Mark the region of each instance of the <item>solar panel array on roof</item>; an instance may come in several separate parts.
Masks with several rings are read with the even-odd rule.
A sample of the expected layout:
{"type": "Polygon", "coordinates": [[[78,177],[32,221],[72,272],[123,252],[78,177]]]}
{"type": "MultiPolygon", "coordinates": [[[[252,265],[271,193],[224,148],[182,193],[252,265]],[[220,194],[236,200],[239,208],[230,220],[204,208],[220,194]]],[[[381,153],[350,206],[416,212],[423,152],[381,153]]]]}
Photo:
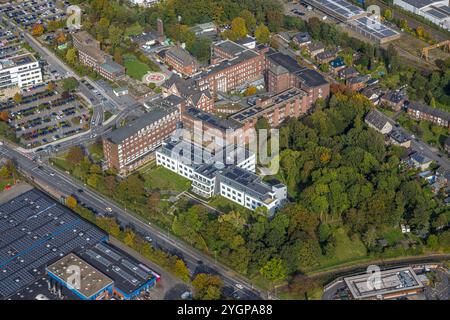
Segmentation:
{"type": "Polygon", "coordinates": [[[397,35],[399,33],[383,24],[371,18],[365,17],[361,17],[349,23],[358,28],[364,32],[379,40],[397,35]]]}
{"type": "Polygon", "coordinates": [[[0,206],[0,298],[8,297],[35,280],[36,273],[47,265],[71,252],[81,251],[103,240],[108,235],[82,219],[71,211],[36,189],[33,189],[5,203],[0,206]]]}
{"type": "Polygon", "coordinates": [[[137,261],[133,261],[134,259],[125,253],[123,253],[116,248],[112,248],[108,243],[99,243],[91,248],[91,249],[81,253],[80,256],[87,262],[109,277],[114,280],[114,286],[125,293],[130,294],[150,281],[154,278],[154,274],[150,269],[141,267],[137,261]]]}
{"type": "Polygon", "coordinates": [[[348,20],[356,16],[365,14],[364,10],[344,0],[307,0],[313,5],[325,9],[340,17],[345,20],[348,20]]]}
{"type": "Polygon", "coordinates": [[[424,11],[424,12],[433,16],[439,19],[443,19],[449,16],[449,14],[447,14],[444,12],[442,12],[434,8],[430,8],[430,9],[424,11]]]}

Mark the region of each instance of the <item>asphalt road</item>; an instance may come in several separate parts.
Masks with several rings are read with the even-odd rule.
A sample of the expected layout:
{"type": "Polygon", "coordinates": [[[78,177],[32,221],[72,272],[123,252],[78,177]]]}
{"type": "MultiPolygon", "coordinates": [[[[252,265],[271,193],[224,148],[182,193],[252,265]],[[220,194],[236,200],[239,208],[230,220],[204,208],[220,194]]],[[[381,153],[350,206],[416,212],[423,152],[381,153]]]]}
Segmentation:
{"type": "Polygon", "coordinates": [[[6,145],[0,145],[0,154],[14,160],[19,170],[26,175],[30,177],[44,189],[57,190],[68,195],[75,194],[80,202],[95,209],[99,212],[105,212],[107,207],[110,207],[115,214],[119,222],[124,226],[132,226],[139,233],[152,238],[154,245],[170,252],[178,255],[183,259],[193,275],[199,272],[207,272],[213,274],[218,274],[222,279],[225,285],[225,291],[231,294],[237,292],[241,299],[261,299],[263,293],[253,289],[253,286],[230,269],[218,263],[216,264],[214,260],[186,244],[182,241],[172,236],[166,231],[161,230],[138,218],[117,205],[107,198],[88,188],[80,182],[76,180],[69,175],[54,168],[50,165],[45,163],[38,164],[30,159],[30,155],[26,156],[18,152],[11,147],[6,145]],[[242,290],[236,287],[237,282],[243,286],[242,290]],[[84,192],[78,192],[81,188],[84,192]]]}

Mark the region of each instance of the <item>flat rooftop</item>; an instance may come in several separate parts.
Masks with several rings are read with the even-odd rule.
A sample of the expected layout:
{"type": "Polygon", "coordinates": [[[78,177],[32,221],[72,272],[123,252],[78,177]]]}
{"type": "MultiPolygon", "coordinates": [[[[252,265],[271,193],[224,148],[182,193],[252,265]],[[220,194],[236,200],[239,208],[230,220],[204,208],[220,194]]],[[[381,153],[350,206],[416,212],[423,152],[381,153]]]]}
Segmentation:
{"type": "Polygon", "coordinates": [[[68,271],[68,267],[76,266],[80,268],[80,288],[73,288],[81,295],[88,299],[100,292],[104,289],[113,284],[113,280],[108,277],[79,257],[72,253],[71,253],[50,265],[45,269],[50,273],[64,283],[66,284],[73,273],[68,271]]]}
{"type": "Polygon", "coordinates": [[[406,267],[402,268],[399,268],[381,271],[380,275],[379,288],[373,288],[377,285],[370,285],[369,277],[373,275],[368,273],[359,275],[343,278],[352,295],[356,299],[365,299],[374,298],[380,295],[388,295],[410,290],[419,289],[423,288],[423,285],[411,267],[406,267]]]}
{"type": "Polygon", "coordinates": [[[355,17],[364,15],[367,13],[363,9],[347,1],[343,0],[309,0],[305,1],[312,5],[324,10],[329,11],[332,15],[341,19],[342,20],[349,20],[355,17]]]}
{"type": "Polygon", "coordinates": [[[82,219],[68,208],[36,189],[32,189],[0,205],[0,299],[6,298],[35,281],[41,271],[48,265],[70,253],[77,253],[90,247],[99,242],[107,239],[107,234],[88,222],[82,219]]]}
{"type": "Polygon", "coordinates": [[[231,130],[233,131],[241,128],[243,125],[233,120],[227,119],[222,119],[210,113],[205,112],[199,109],[194,107],[189,107],[184,113],[189,116],[195,120],[203,122],[210,126],[222,131],[231,130]]]}
{"type": "Polygon", "coordinates": [[[126,294],[131,294],[152,281],[156,281],[156,274],[146,266],[124,252],[106,243],[97,243],[96,245],[82,252],[80,255],[84,260],[114,281],[114,287],[126,294]]]}
{"type": "Polygon", "coordinates": [[[229,118],[242,123],[249,119],[257,118],[262,114],[270,111],[280,105],[296,99],[303,98],[307,93],[300,89],[296,88],[292,88],[285,91],[275,95],[268,98],[263,101],[264,105],[256,106],[252,106],[236,113],[229,118]]]}
{"type": "Polygon", "coordinates": [[[251,157],[254,154],[246,148],[236,145],[228,144],[226,146],[222,147],[217,146],[217,148],[211,150],[204,147],[193,142],[182,140],[172,141],[168,138],[157,151],[167,156],[182,162],[183,164],[188,165],[194,168],[198,168],[204,164],[212,164],[216,162],[228,165],[237,164],[251,157]]]}

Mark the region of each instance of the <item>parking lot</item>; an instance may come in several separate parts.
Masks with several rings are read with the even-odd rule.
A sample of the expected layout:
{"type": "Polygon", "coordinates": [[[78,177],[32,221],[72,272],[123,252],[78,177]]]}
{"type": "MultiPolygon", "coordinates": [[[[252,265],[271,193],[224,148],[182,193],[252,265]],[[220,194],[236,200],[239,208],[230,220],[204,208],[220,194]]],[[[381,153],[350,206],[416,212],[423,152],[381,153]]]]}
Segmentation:
{"type": "Polygon", "coordinates": [[[29,1],[19,0],[15,0],[0,5],[0,14],[2,14],[16,24],[26,28],[31,28],[34,24],[39,23],[45,24],[51,21],[61,20],[66,18],[65,7],[69,5],[67,1],[63,3],[63,6],[57,5],[55,0],[35,0],[29,1]]]}
{"type": "Polygon", "coordinates": [[[16,135],[24,146],[29,148],[39,146],[83,131],[89,129],[89,109],[81,103],[81,99],[74,95],[65,92],[58,86],[52,91],[47,90],[47,85],[45,84],[36,87],[32,90],[23,94],[22,101],[17,103],[11,98],[5,102],[0,103],[0,111],[4,111],[8,112],[9,118],[8,122],[11,127],[15,129],[16,135]]]}

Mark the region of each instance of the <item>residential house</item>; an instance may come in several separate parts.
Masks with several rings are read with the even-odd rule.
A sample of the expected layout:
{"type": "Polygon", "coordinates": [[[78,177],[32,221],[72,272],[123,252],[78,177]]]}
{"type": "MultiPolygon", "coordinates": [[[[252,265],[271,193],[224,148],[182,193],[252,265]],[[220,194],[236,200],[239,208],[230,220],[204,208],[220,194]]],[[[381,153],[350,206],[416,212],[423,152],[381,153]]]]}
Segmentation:
{"type": "Polygon", "coordinates": [[[407,98],[406,90],[391,90],[384,94],[381,98],[381,102],[383,105],[392,109],[395,111],[400,111],[403,106],[407,98]]]}
{"type": "Polygon", "coordinates": [[[417,152],[416,152],[410,155],[410,161],[413,167],[422,171],[427,170],[430,166],[432,164],[432,160],[424,155],[424,154],[417,152]]]}
{"type": "Polygon", "coordinates": [[[375,109],[373,109],[365,116],[365,121],[368,125],[370,127],[383,134],[387,134],[392,131],[393,127],[391,123],[389,121],[388,117],[381,112],[375,109]]]}
{"type": "Polygon", "coordinates": [[[317,63],[322,64],[328,63],[335,59],[337,55],[337,51],[335,50],[329,49],[317,54],[315,57],[317,63]]]}
{"type": "Polygon", "coordinates": [[[316,55],[322,52],[324,52],[325,48],[325,46],[320,42],[312,42],[314,43],[310,43],[306,48],[306,50],[310,57],[315,58],[316,55]]]}
{"type": "Polygon", "coordinates": [[[312,40],[311,37],[308,32],[302,32],[297,34],[291,39],[300,47],[302,47],[310,45],[312,40]]]}
{"type": "Polygon", "coordinates": [[[389,138],[392,144],[400,146],[407,148],[410,148],[411,142],[411,138],[402,132],[402,131],[393,129],[389,134],[389,138]]]}
{"type": "Polygon", "coordinates": [[[354,67],[350,66],[349,66],[338,71],[337,74],[340,79],[347,79],[356,77],[360,74],[359,73],[354,67]]]}

